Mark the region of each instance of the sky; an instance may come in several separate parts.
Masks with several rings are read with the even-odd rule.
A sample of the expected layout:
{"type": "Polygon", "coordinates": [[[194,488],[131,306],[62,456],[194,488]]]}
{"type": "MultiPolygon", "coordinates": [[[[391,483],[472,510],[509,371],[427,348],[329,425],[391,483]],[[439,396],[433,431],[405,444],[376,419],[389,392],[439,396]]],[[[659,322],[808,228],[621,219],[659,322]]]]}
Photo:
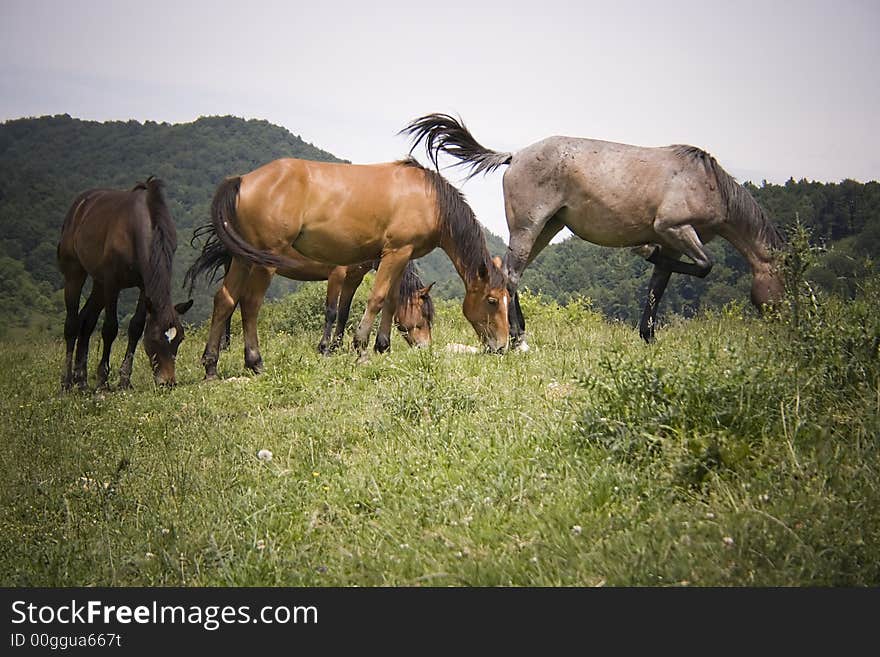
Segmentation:
{"type": "MultiPolygon", "coordinates": [[[[0,120],[66,113],[81,119],[189,122],[206,115],[230,115],[268,120],[341,158],[363,163],[397,160],[409,152],[409,141],[396,133],[416,116],[438,111],[460,116],[483,146],[512,152],[551,135],[578,136],[648,146],[687,143],[706,149],[739,181],[784,183],[790,177],[829,182],[850,178],[863,182],[880,179],[880,3],[875,0],[814,2],[683,0],[651,2],[573,0],[401,2],[335,0],[331,2],[82,1],[0,0],[0,120]]],[[[444,169],[444,174],[465,193],[481,222],[507,241],[500,171],[465,182],[460,169],[444,169]]],[[[425,164],[424,150],[413,153],[425,164]]]]}

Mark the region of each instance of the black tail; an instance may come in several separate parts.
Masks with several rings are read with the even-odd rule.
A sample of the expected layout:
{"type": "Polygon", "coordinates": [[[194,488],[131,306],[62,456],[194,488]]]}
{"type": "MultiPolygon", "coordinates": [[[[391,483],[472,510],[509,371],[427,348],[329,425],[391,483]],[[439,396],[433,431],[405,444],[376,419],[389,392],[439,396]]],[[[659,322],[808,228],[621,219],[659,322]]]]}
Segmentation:
{"type": "Polygon", "coordinates": [[[255,248],[239,235],[234,226],[237,219],[236,203],[238,198],[241,181],[241,177],[234,177],[225,179],[218,187],[212,203],[211,218],[214,231],[224,247],[231,255],[242,257],[260,266],[272,268],[294,268],[298,265],[294,260],[255,248]]]}
{"type": "Polygon", "coordinates": [[[448,115],[435,113],[423,116],[412,121],[399,133],[410,135],[412,139],[411,153],[421,141],[425,140],[425,149],[435,168],[439,169],[438,156],[441,151],[461,161],[455,165],[467,165],[471,170],[467,177],[469,179],[480,173],[488,173],[510,162],[512,158],[512,153],[498,152],[485,148],[475,139],[462,122],[448,115]]]}
{"type": "Polygon", "coordinates": [[[205,224],[195,229],[190,244],[195,247],[196,240],[205,239],[201,252],[185,274],[183,285],[191,296],[199,276],[204,276],[209,284],[215,280],[221,267],[225,273],[231,263],[232,257],[220,241],[215,231],[213,224],[205,224]]]}

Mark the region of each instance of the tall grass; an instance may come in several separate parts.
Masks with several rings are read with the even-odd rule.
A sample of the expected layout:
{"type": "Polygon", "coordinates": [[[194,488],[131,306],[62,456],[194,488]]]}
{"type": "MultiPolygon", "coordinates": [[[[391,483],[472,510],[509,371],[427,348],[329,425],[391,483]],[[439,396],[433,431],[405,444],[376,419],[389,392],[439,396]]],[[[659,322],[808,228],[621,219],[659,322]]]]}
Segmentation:
{"type": "MultiPolygon", "coordinates": [[[[391,352],[358,366],[350,349],[328,358],[317,355],[323,286],[311,285],[264,309],[260,329],[266,372],[255,378],[244,369],[240,335],[221,357],[218,382],[203,384],[199,361],[207,327],[189,329],[178,358],[178,387],[168,391],[154,388],[142,350],[136,360],[132,392],[61,394],[62,341],[37,335],[2,343],[0,394],[3,436],[0,468],[0,583],[7,586],[133,585],[308,586],[782,585],[875,586],[880,582],[880,366],[880,324],[873,309],[880,287],[875,280],[854,301],[808,300],[796,289],[797,319],[789,305],[767,321],[736,305],[662,327],[653,346],[643,345],[633,327],[604,320],[582,299],[563,306],[527,295],[522,299],[534,351],[503,356],[456,354],[443,349],[450,342],[476,343],[458,305],[441,301],[431,350],[411,350],[395,335],[391,352]],[[260,449],[272,450],[271,462],[256,457],[260,449]]],[[[360,295],[351,316],[359,319],[360,295]]]]}

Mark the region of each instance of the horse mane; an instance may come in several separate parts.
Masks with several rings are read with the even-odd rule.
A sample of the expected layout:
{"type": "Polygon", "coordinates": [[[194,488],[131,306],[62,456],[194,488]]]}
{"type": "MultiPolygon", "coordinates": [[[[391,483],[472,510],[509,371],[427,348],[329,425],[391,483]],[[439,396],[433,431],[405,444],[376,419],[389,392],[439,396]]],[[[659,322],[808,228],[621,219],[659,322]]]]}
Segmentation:
{"type": "MultiPolygon", "coordinates": [[[[425,287],[414,263],[410,259],[407,263],[401,279],[399,291],[399,303],[408,305],[412,305],[414,297],[418,291],[425,287]]],[[[430,295],[425,295],[423,299],[422,312],[430,328],[433,324],[435,311],[433,302],[430,295]]]]}
{"type": "Polygon", "coordinates": [[[713,156],[700,148],[688,145],[676,145],[672,147],[675,155],[689,162],[701,162],[708,173],[716,179],[720,196],[730,218],[735,222],[737,227],[742,229],[754,239],[775,250],[783,249],[786,239],[751,194],[728,173],[724,170],[713,156]]]}
{"type": "Polygon", "coordinates": [[[427,183],[434,190],[439,218],[441,237],[441,244],[450,243],[455,245],[457,258],[465,270],[468,282],[478,277],[482,266],[490,273],[490,284],[494,287],[503,287],[504,283],[500,273],[491,261],[482,227],[462,193],[442,176],[439,172],[425,168],[411,156],[396,163],[401,166],[416,168],[423,172],[427,183]]]}
{"type": "Polygon", "coordinates": [[[145,190],[147,194],[146,201],[152,224],[152,234],[147,271],[143,273],[145,295],[152,303],[157,313],[169,313],[172,307],[171,298],[171,281],[173,260],[177,245],[176,227],[167,205],[164,193],[164,183],[160,179],[150,176],[146,181],[137,184],[132,191],[145,190]]]}

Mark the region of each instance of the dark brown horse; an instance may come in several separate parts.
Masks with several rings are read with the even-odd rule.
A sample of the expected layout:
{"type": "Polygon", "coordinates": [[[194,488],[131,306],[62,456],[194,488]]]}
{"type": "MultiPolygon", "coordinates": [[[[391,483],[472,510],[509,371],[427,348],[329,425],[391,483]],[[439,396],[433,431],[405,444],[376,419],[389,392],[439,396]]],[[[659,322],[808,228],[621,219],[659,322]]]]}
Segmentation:
{"type": "MultiPolygon", "coordinates": [[[[503,274],[488,253],[480,224],[458,190],[437,173],[423,168],[413,160],[371,165],[353,165],[280,158],[240,177],[226,179],[217,189],[212,207],[212,223],[224,246],[235,256],[222,288],[215,297],[212,324],[204,356],[207,377],[214,376],[224,322],[238,302],[246,285],[255,275],[260,288],[267,287],[273,270],[297,267],[293,251],[312,260],[335,265],[349,265],[375,260],[379,261],[375,282],[363,317],[354,335],[354,346],[362,359],[365,355],[374,319],[383,311],[374,349],[381,352],[390,348],[390,326],[398,304],[399,282],[408,261],[425,255],[438,246],[445,250],[465,284],[463,311],[487,349],[498,352],[506,348],[508,328],[507,311],[509,299],[503,274]],[[243,265],[248,261],[260,266],[249,269],[243,265]]],[[[246,349],[252,348],[256,336],[245,334],[246,349]]]]}
{"type": "Polygon", "coordinates": [[[509,164],[502,181],[510,242],[504,265],[512,302],[510,319],[511,341],[516,348],[527,349],[524,337],[525,322],[518,304],[517,286],[524,269],[564,226],[583,239],[603,246],[632,247],[655,266],[639,332],[646,341],[653,340],[658,303],[673,272],[705,278],[713,264],[703,244],[718,235],[728,240],[747,260],[754,276],[750,300],[760,308],[781,298],[784,284],[777,264],[777,251],[783,244],[781,235],[748,191],[727,174],[712,156],[697,147],[683,145],[649,148],[590,139],[554,136],[512,153],[497,152],[483,147],[459,120],[444,114],[430,114],[413,120],[402,132],[412,135],[414,148],[422,139],[435,166],[441,150],[471,168],[471,176],[509,164]],[[679,256],[686,255],[692,262],[680,261],[679,256]]]}
{"type": "MultiPolygon", "coordinates": [[[[278,274],[293,280],[306,281],[328,281],[325,309],[325,329],[317,351],[328,355],[341,345],[354,294],[368,272],[377,267],[376,262],[345,266],[328,265],[307,259],[294,252],[298,266],[276,270],[278,274]],[[337,328],[332,336],[334,324],[337,328]]],[[[408,345],[421,348],[430,344],[434,310],[430,289],[434,283],[425,287],[410,260],[401,279],[395,323],[408,345]]],[[[198,239],[205,239],[201,253],[185,275],[184,284],[189,284],[190,295],[198,277],[205,276],[211,280],[215,279],[221,267],[227,276],[233,258],[218,239],[212,223],[196,228],[191,244],[198,239]]],[[[256,331],[256,316],[252,313],[259,308],[252,296],[266,292],[255,286],[262,278],[258,275],[249,278],[239,298],[244,332],[256,331]]],[[[246,353],[246,366],[256,372],[263,370],[256,341],[257,353],[246,353]]],[[[226,319],[224,338],[220,348],[229,344],[231,316],[226,319]]],[[[259,266],[244,264],[254,269],[259,266]]]]}
{"type": "Polygon", "coordinates": [[[137,286],[141,292],[128,330],[129,343],[120,371],[120,387],[129,388],[134,352],[142,334],[156,383],[173,385],[175,381],[175,357],[185,334],[179,316],[191,307],[192,301],[173,306],[170,293],[173,257],[176,249],[176,229],[164,198],[162,181],[151,177],[130,190],[93,189],[79,194],[67,212],[57,250],[58,266],[64,277],[66,359],[62,387],[68,390],[73,383],[83,390],[87,387],[87,367],[89,340],[102,310],[106,312],[103,328],[103,351],[97,374],[98,387],[106,386],[108,380],[110,351],[118,332],[117,303],[120,290],[137,286]],[[79,304],[82,288],[88,275],[93,281],[91,294],[80,311],[79,304]],[[72,361],[75,347],[76,353],[75,366],[72,361]]]}

